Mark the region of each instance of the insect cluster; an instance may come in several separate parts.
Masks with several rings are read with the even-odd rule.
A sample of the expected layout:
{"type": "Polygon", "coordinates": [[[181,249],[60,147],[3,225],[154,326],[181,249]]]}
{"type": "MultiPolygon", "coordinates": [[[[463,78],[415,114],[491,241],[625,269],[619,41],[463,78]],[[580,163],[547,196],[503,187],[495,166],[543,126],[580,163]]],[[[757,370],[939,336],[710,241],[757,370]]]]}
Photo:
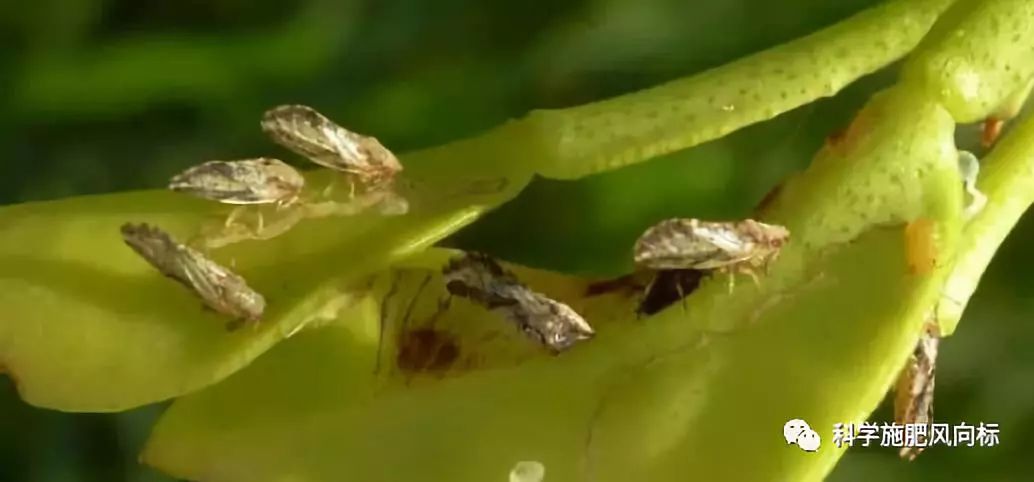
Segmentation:
{"type": "MultiPolygon", "coordinates": [[[[341,173],[349,184],[349,201],[358,202],[359,206],[379,204],[384,214],[403,214],[408,211],[408,202],[394,192],[394,180],[403,168],[396,156],[375,138],[351,132],[309,107],[301,105],[283,105],[265,111],[260,124],[263,130],[273,141],[319,165],[341,173]]],[[[227,204],[242,205],[275,204],[278,209],[297,208],[293,216],[285,217],[284,226],[276,226],[270,231],[278,234],[287,229],[301,218],[318,216],[322,212],[355,212],[355,205],[349,203],[339,206],[335,201],[329,201],[330,206],[337,209],[326,209],[328,202],[299,201],[306,179],[294,168],[278,159],[263,157],[228,161],[210,161],[190,168],[174,176],[168,185],[171,190],[227,204]]],[[[260,211],[257,226],[248,237],[259,238],[269,237],[260,211]]],[[[234,228],[240,209],[233,211],[224,224],[227,229],[234,228]]],[[[332,184],[317,197],[324,199],[330,198],[332,184]]]]}
{"type": "MultiPolygon", "coordinates": [[[[733,222],[710,222],[693,219],[670,219],[661,222],[647,230],[634,245],[634,261],[641,272],[653,273],[637,310],[641,314],[653,314],[682,298],[694,289],[709,272],[722,272],[730,275],[729,288],[733,288],[732,276],[738,273],[748,274],[759,284],[755,270],[766,268],[790,237],[785,227],[748,220],[733,222]]],[[[529,337],[554,353],[562,352],[579,342],[591,339],[595,333],[587,321],[571,307],[530,289],[492,258],[480,253],[466,253],[449,262],[443,269],[446,288],[450,294],[465,298],[509,320],[529,337]]],[[[598,294],[618,288],[637,279],[634,274],[589,286],[590,294],[598,294]]]]}
{"type": "MultiPolygon", "coordinates": [[[[278,159],[268,157],[234,160],[213,160],[192,167],[172,177],[168,186],[170,190],[230,205],[238,205],[222,224],[224,233],[211,239],[202,236],[204,247],[216,247],[243,239],[265,239],[284,232],[301,219],[336,213],[351,213],[357,211],[351,201],[357,201],[360,208],[380,203],[383,214],[403,214],[408,211],[408,202],[394,192],[394,180],[403,169],[395,155],[374,138],[352,132],[336,124],[310,107],[299,105],[284,105],[269,110],[262,116],[261,127],[274,141],[317,164],[341,173],[349,183],[349,203],[341,205],[335,201],[314,202],[301,200],[306,178],[293,167],[278,159]],[[266,226],[262,213],[258,211],[257,224],[254,228],[243,227],[238,221],[244,208],[252,205],[275,205],[277,211],[289,210],[291,214],[271,226],[266,226]]],[[[176,240],[156,226],[127,223],[120,228],[124,242],[160,272],[192,290],[208,308],[233,318],[228,328],[234,329],[244,322],[258,322],[265,309],[265,297],[249,287],[241,276],[210,259],[203,253],[176,240]]],[[[330,197],[330,188],[321,193],[321,201],[330,197]]]]}
{"type": "Polygon", "coordinates": [[[349,176],[351,195],[355,194],[357,189],[364,192],[387,192],[392,186],[396,175],[403,169],[395,155],[375,138],[355,133],[343,128],[311,108],[299,105],[286,105],[272,108],[264,114],[261,123],[262,128],[274,141],[317,164],[330,169],[341,172],[349,176]]]}
{"type": "MultiPolygon", "coordinates": [[[[730,291],[735,273],[747,273],[757,282],[756,269],[767,266],[790,235],[784,227],[748,220],[733,222],[710,222],[693,219],[668,219],[648,229],[634,245],[635,266],[653,274],[637,312],[651,314],[684,297],[698,285],[704,275],[712,270],[729,274],[730,291]]],[[[201,238],[205,247],[215,247],[242,239],[265,239],[285,231],[300,219],[350,211],[329,200],[334,183],[313,199],[303,199],[307,179],[282,160],[266,157],[249,159],[209,161],[182,171],[170,180],[169,189],[225,204],[238,205],[221,225],[228,235],[201,238]],[[274,205],[277,210],[295,214],[267,226],[260,210],[255,228],[240,227],[241,210],[254,205],[274,205]]],[[[341,173],[348,184],[348,200],[360,199],[363,207],[380,203],[384,214],[400,214],[408,211],[407,201],[395,192],[395,180],[403,168],[395,155],[375,138],[358,134],[341,127],[310,107],[286,104],[266,111],[260,126],[273,141],[319,165],[341,173]]],[[[588,322],[571,307],[527,287],[489,256],[468,252],[442,268],[448,293],[465,298],[507,319],[530,338],[556,354],[596,334],[588,322]]],[[[121,230],[124,241],[155,268],[192,290],[209,308],[235,319],[230,328],[260,319],[265,308],[265,298],[247,285],[242,277],[156,227],[143,224],[125,224],[121,230]]]]}

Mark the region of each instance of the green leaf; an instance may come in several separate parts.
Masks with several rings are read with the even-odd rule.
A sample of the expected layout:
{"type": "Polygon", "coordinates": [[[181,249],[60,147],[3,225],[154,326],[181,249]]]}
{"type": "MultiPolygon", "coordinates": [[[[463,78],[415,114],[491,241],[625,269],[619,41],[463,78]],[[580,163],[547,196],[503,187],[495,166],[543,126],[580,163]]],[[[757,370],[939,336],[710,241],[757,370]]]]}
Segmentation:
{"type": "Polygon", "coordinates": [[[928,91],[937,94],[940,101],[959,123],[979,121],[994,114],[1014,93],[1024,90],[1034,75],[1034,51],[1030,47],[1034,40],[1034,3],[1024,0],[965,0],[957,4],[946,13],[908,61],[903,71],[903,81],[923,83],[928,91]]]}
{"type": "Polygon", "coordinates": [[[445,256],[435,250],[416,257],[381,279],[338,323],[301,334],[220,385],[177,400],[155,428],[143,459],[177,477],[211,481],[421,480],[500,481],[518,460],[537,460],[545,464],[547,480],[685,480],[686,472],[707,480],[815,480],[825,475],[844,451],[831,447],[828,435],[833,423],[863,420],[879,402],[916,341],[925,314],[939,294],[947,268],[911,271],[916,244],[934,243],[939,254],[950,259],[960,231],[961,194],[950,114],[919,92],[898,87],[877,96],[839,140],[823,149],[809,170],[785,186],[764,217],[789,226],[793,237],[758,288],[743,279],[730,294],[723,276],[708,281],[686,300],[645,321],[634,320],[634,300],[621,294],[584,298],[586,280],[524,269],[518,273],[535,288],[571,304],[597,328],[597,337],[556,358],[535,351],[503,321],[457,299],[436,315],[445,293],[438,273],[445,256]],[[457,356],[415,363],[431,373],[399,371],[399,327],[432,327],[453,345],[457,356]],[[818,454],[807,454],[781,440],[781,425],[790,418],[804,418],[821,432],[825,444],[818,454]],[[918,218],[933,223],[929,238],[915,239],[904,226],[918,218]]]}
{"type": "Polygon", "coordinates": [[[988,204],[968,222],[964,230],[959,250],[960,255],[953,267],[952,273],[945,287],[942,299],[937,306],[937,316],[943,333],[948,336],[954,331],[970,298],[976,290],[983,274],[995,253],[1008,234],[1034,201],[1034,117],[1027,117],[1014,129],[1007,134],[982,161],[982,172],[976,187],[988,197],[988,204]]]}
{"type": "MultiPolygon", "coordinates": [[[[172,193],[151,191],[78,198],[5,207],[0,210],[0,302],[5,311],[0,322],[0,366],[16,380],[20,394],[29,404],[68,411],[116,411],[175,397],[221,380],[305,325],[333,316],[343,296],[342,287],[384,267],[390,261],[422,250],[523,189],[531,174],[511,169],[507,154],[495,155],[480,142],[468,142],[451,145],[445,157],[436,149],[405,156],[410,214],[390,218],[373,214],[305,220],[285,234],[270,240],[241,242],[213,252],[215,260],[231,266],[267,299],[266,316],[258,329],[226,333],[223,317],[202,309],[197,297],[161,275],[123,244],[118,228],[124,222],[149,222],[184,240],[195,234],[203,221],[219,223],[227,213],[227,208],[172,193]],[[482,161],[484,155],[500,160],[497,165],[482,161]]],[[[314,189],[323,189],[332,173],[318,172],[307,179],[314,189]]]]}
{"type": "Polygon", "coordinates": [[[951,0],[894,0],[856,15],[831,27],[702,73],[631,94],[568,109],[535,111],[524,120],[539,131],[544,143],[554,148],[538,159],[538,170],[544,177],[570,179],[639,162],[714,139],[751,124],[768,119],[822,97],[831,96],[848,84],[904,56],[921,40],[941,12],[951,4],[951,0]]]}

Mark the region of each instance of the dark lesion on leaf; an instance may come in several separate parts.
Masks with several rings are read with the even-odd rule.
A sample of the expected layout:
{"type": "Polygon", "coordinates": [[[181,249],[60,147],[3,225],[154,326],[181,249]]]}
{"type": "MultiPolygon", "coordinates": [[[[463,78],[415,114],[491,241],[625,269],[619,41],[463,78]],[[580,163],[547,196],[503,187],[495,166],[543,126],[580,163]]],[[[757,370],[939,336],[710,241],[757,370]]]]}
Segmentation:
{"type": "Polygon", "coordinates": [[[438,373],[446,372],[456,363],[460,356],[460,347],[456,338],[448,332],[432,328],[418,328],[402,334],[396,359],[396,363],[399,369],[405,372],[417,373],[421,372],[438,373]]]}
{"type": "MultiPolygon", "coordinates": [[[[403,324],[396,341],[397,351],[395,359],[397,369],[408,374],[426,373],[431,374],[443,374],[455,367],[461,356],[461,343],[459,337],[447,331],[436,326],[436,321],[449,309],[451,298],[447,298],[439,301],[438,309],[429,318],[419,325],[411,328],[403,324]]],[[[406,317],[408,321],[409,312],[406,317]]]]}

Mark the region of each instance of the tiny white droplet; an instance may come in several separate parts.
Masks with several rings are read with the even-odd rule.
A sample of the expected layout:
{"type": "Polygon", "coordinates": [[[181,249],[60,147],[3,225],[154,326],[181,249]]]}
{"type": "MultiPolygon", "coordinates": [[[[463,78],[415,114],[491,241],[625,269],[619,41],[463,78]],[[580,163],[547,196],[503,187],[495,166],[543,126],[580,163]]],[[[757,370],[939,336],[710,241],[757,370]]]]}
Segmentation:
{"type": "Polygon", "coordinates": [[[509,475],[509,482],[543,482],[545,471],[544,465],[536,461],[521,461],[514,466],[509,475]]]}

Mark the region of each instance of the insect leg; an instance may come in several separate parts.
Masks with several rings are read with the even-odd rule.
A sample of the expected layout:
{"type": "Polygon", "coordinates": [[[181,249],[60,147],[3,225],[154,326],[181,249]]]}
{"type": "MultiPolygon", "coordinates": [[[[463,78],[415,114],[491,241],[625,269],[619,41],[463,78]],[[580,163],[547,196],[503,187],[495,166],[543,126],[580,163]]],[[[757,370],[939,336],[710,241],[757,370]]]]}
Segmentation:
{"type": "Polygon", "coordinates": [[[337,180],[331,180],[326,187],[322,190],[321,196],[325,199],[329,199],[334,189],[337,180]]]}
{"type": "MultiPolygon", "coordinates": [[[[374,374],[379,373],[380,369],[384,343],[385,331],[388,327],[389,318],[388,309],[390,300],[398,291],[402,275],[402,271],[395,271],[393,275],[388,289],[381,301],[380,305],[377,354],[375,359],[374,374]]],[[[402,331],[398,333],[403,333],[405,328],[404,324],[407,320],[403,319],[402,331]]]]}
{"type": "Polygon", "coordinates": [[[640,299],[637,307],[635,311],[637,321],[642,320],[644,314],[644,304],[648,299],[649,295],[652,291],[653,287],[657,283],[659,276],[658,274],[654,274],[643,290],[640,294],[640,299]]]}
{"type": "MultiPolygon", "coordinates": [[[[755,286],[760,289],[760,281],[757,275],[754,271],[753,268],[745,264],[739,271],[750,276],[755,286]]],[[[766,267],[767,269],[767,264],[766,267]]]]}
{"type": "Polygon", "coordinates": [[[279,211],[289,208],[299,201],[299,196],[297,194],[285,200],[281,200],[276,203],[276,210],[279,211]]]}
{"type": "Polygon", "coordinates": [[[261,211],[260,210],[257,214],[258,218],[257,219],[257,228],[255,232],[256,235],[260,235],[264,230],[264,219],[263,215],[261,211]]]}
{"type": "Polygon", "coordinates": [[[686,300],[686,294],[683,288],[681,282],[681,278],[676,280],[675,288],[680,300],[680,303],[684,312],[688,311],[686,300]]]}
{"type": "Polygon", "coordinates": [[[238,206],[233,209],[230,213],[225,221],[224,226],[228,228],[233,225],[237,218],[238,218],[245,208],[242,206],[238,206]]]}

